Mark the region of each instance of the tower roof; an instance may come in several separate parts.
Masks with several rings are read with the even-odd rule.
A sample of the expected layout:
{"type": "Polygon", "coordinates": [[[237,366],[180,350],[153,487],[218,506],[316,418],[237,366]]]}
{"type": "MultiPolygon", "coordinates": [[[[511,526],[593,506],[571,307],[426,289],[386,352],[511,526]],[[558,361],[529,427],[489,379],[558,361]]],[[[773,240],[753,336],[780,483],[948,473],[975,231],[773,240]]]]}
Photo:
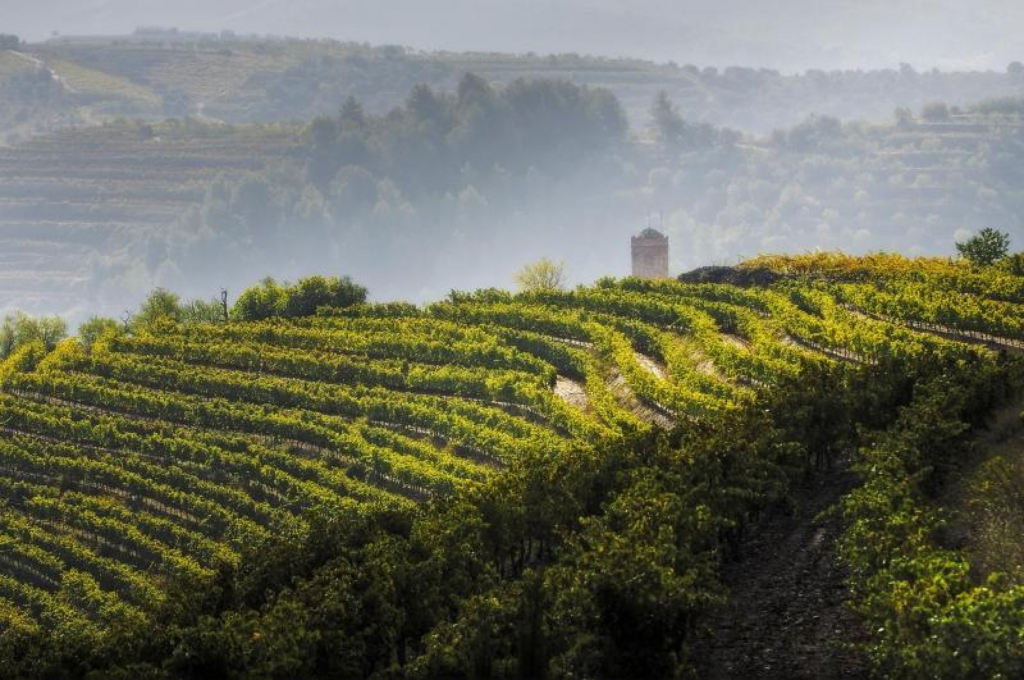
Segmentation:
{"type": "Polygon", "coordinates": [[[650,239],[667,240],[666,236],[660,232],[650,227],[648,227],[641,231],[640,233],[636,238],[650,239]]]}

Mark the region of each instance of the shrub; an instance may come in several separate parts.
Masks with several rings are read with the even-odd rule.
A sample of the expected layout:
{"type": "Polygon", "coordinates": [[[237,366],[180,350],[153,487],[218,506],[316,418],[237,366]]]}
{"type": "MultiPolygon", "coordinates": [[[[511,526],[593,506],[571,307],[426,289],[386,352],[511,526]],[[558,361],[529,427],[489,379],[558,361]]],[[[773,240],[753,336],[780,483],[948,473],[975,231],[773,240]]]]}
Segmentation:
{"type": "Polygon", "coordinates": [[[291,318],[312,316],[322,307],[346,308],[365,302],[368,291],[347,277],[338,278],[334,277],[313,276],[299,280],[295,285],[279,284],[272,278],[266,278],[259,284],[245,290],[236,301],[232,311],[233,318],[245,321],[259,320],[277,316],[291,318]]]}

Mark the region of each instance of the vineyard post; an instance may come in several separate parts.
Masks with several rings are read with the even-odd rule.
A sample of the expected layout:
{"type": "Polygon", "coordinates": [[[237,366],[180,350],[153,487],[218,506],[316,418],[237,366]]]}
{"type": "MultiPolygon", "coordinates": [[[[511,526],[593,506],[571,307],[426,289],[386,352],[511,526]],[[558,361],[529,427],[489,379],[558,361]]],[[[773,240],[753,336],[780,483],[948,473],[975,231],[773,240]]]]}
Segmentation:
{"type": "Polygon", "coordinates": [[[224,324],[228,324],[229,320],[228,297],[228,292],[226,288],[222,288],[220,296],[222,309],[223,319],[224,324]]]}

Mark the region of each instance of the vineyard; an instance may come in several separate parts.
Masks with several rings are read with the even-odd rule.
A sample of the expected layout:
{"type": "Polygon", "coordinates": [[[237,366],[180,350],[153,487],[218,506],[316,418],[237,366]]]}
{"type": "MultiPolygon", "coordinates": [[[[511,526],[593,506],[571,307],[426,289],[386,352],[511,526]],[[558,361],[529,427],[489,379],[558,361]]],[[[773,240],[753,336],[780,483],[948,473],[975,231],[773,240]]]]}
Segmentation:
{"type": "MultiPolygon", "coordinates": [[[[796,123],[811,112],[877,120],[887,119],[897,104],[918,107],[930,101],[944,100],[959,103],[1020,94],[1020,83],[1011,75],[992,71],[921,73],[890,70],[784,74],[773,70],[736,66],[720,69],[704,65],[660,64],[644,60],[571,54],[550,55],[467,52],[426,52],[414,49],[319,40],[264,40],[219,38],[213,35],[138,35],[66,37],[22,46],[23,52],[0,52],[0,86],[15,71],[42,65],[59,77],[66,95],[57,110],[65,116],[109,120],[119,115],[147,118],[199,116],[231,123],[281,121],[332,113],[350,93],[367,102],[373,110],[383,111],[401,102],[411,85],[425,82],[446,90],[454,87],[461,73],[475,72],[492,82],[508,83],[517,78],[555,78],[610,89],[621,99],[634,120],[642,119],[653,95],[662,88],[682,102],[689,120],[718,121],[726,126],[765,132],[796,123]]],[[[55,125],[64,126],[68,118],[57,118],[55,125]]]]}
{"type": "MultiPolygon", "coordinates": [[[[777,388],[819,371],[864,375],[924,356],[983,364],[1024,346],[1024,279],[995,269],[982,272],[949,261],[813,256],[753,260],[742,267],[775,273],[776,282],[766,286],[609,279],[569,292],[510,294],[494,290],[462,294],[424,308],[397,303],[321,310],[315,317],[208,325],[160,325],[142,333],[110,332],[89,348],[71,339],[49,353],[29,344],[0,365],[0,635],[39,631],[101,647],[114,630],[146,627],[166,605],[169,584],[202,591],[240,565],[248,551],[278,536],[304,534],[311,514],[352,512],[377,519],[415,514],[446,499],[468,495],[526,459],[541,464],[586,456],[597,448],[638,441],[657,432],[681,433],[758,403],[777,388]]],[[[761,495],[771,480],[755,465],[726,475],[726,493],[742,498],[761,495]]],[[[543,548],[524,559],[543,560],[543,548]]]]}
{"type": "Polygon", "coordinates": [[[208,186],[217,179],[235,178],[264,167],[268,159],[281,159],[294,150],[299,135],[295,130],[257,127],[240,130],[205,127],[194,122],[169,123],[152,127],[122,122],[85,130],[67,131],[0,151],[0,257],[4,270],[0,276],[0,293],[7,306],[56,311],[74,306],[84,286],[97,298],[105,297],[104,282],[129,270],[132,262],[146,262],[155,256],[145,248],[149,238],[171,234],[180,239],[187,237],[176,221],[193,206],[201,205],[208,186]]]}

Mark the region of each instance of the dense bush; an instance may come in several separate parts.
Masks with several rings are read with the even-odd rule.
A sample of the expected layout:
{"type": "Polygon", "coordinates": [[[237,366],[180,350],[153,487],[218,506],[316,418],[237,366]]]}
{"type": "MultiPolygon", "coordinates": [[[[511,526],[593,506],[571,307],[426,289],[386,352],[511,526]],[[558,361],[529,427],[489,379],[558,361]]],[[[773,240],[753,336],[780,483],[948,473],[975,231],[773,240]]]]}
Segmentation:
{"type": "Polygon", "coordinates": [[[314,276],[301,279],[294,284],[283,283],[279,284],[271,278],[266,278],[259,284],[245,290],[239,297],[232,309],[232,318],[243,321],[260,320],[275,316],[290,318],[312,316],[322,307],[348,307],[365,302],[368,291],[348,278],[314,276]]]}
{"type": "Polygon", "coordinates": [[[1020,636],[1024,626],[1024,588],[995,573],[980,583],[976,580],[967,552],[944,546],[940,540],[943,521],[934,499],[936,491],[953,470],[963,465],[968,452],[967,438],[971,430],[1015,385],[1014,373],[987,362],[933,363],[916,387],[913,402],[901,412],[897,422],[863,450],[860,468],[865,483],[849,494],[842,506],[848,526],[842,540],[842,552],[852,568],[853,604],[872,634],[869,650],[879,672],[886,677],[929,678],[1020,677],[1024,670],[1020,636]]]}

